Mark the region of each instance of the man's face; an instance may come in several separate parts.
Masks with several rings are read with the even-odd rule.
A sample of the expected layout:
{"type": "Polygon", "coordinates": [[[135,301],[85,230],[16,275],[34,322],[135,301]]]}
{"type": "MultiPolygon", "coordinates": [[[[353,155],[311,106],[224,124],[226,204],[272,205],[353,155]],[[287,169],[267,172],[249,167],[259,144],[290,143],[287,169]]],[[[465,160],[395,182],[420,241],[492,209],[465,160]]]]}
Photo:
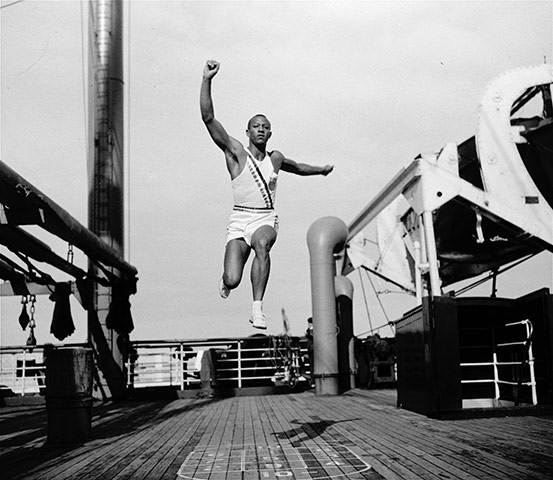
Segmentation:
{"type": "Polygon", "coordinates": [[[268,141],[272,134],[271,129],[271,124],[265,117],[261,116],[254,116],[248,125],[248,129],[246,132],[247,136],[251,139],[253,143],[258,144],[264,144],[268,141]]]}

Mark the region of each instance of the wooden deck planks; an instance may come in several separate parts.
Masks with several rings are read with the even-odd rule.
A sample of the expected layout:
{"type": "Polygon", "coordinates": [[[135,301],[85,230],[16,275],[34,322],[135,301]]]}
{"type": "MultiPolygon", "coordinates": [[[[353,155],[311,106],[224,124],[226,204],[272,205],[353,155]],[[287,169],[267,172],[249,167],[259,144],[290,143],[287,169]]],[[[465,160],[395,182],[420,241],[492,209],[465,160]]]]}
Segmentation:
{"type": "Polygon", "coordinates": [[[7,479],[22,480],[124,480],[177,480],[177,473],[192,452],[199,454],[194,475],[202,480],[267,479],[271,468],[261,476],[255,464],[244,465],[246,450],[262,460],[265,451],[290,446],[289,458],[304,462],[299,454],[295,457],[292,449],[300,449],[317,471],[325,470],[329,476],[351,479],[422,480],[546,480],[553,470],[553,416],[526,416],[453,420],[437,420],[395,408],[395,391],[357,390],[340,396],[318,397],[311,393],[219,399],[186,399],[174,401],[114,404],[94,409],[93,439],[83,444],[69,447],[45,445],[45,416],[43,411],[0,414],[0,462],[7,479]],[[372,471],[357,473],[342,462],[318,461],[311,453],[328,449],[344,448],[372,466],[372,471]],[[211,469],[206,452],[218,454],[216,465],[211,469]],[[15,425],[21,425],[21,433],[16,430],[15,425]]]}
{"type": "MultiPolygon", "coordinates": [[[[66,447],[64,453],[46,463],[42,468],[42,473],[36,472],[37,480],[54,478],[61,480],[68,478],[86,478],[99,474],[111,465],[116,465],[125,458],[125,453],[131,452],[135,450],[137,442],[147,436],[147,432],[137,428],[139,434],[130,436],[125,433],[133,430],[140,425],[138,417],[148,418],[148,413],[140,406],[136,405],[137,410],[130,414],[123,409],[110,414],[109,422],[99,425],[94,439],[72,449],[66,447]],[[122,425],[115,428],[115,435],[110,429],[113,424],[117,425],[117,419],[121,419],[126,414],[125,430],[122,425]],[[103,438],[108,431],[108,438],[103,438]]],[[[156,410],[156,406],[149,405],[156,410]]]]}
{"type": "MultiPolygon", "coordinates": [[[[432,472],[435,468],[438,472],[445,470],[454,478],[475,478],[464,470],[470,463],[459,450],[459,444],[453,444],[441,436],[434,439],[434,435],[421,436],[411,424],[404,426],[405,420],[401,418],[396,419],[392,418],[382,419],[378,416],[373,416],[366,420],[370,423],[370,430],[364,423],[355,429],[360,438],[371,439],[372,443],[379,444],[378,440],[384,433],[388,436],[393,444],[400,446],[398,455],[405,455],[410,462],[420,463],[432,472]],[[366,434],[374,429],[374,434],[366,434]],[[445,463],[442,458],[448,459],[445,463]]],[[[481,470],[476,473],[476,478],[481,480],[485,478],[498,478],[487,474],[481,470]]]]}
{"type": "MultiPolygon", "coordinates": [[[[205,410],[206,422],[196,433],[197,441],[195,445],[191,445],[188,453],[195,449],[201,450],[211,448],[215,454],[220,448],[223,432],[230,416],[231,402],[214,402],[205,410]]],[[[220,480],[224,480],[224,472],[217,472],[217,475],[214,475],[214,479],[220,480]]],[[[197,469],[201,469],[200,464],[197,469]]]]}
{"type": "MultiPolygon", "coordinates": [[[[336,444],[354,445],[345,438],[338,438],[335,434],[325,433],[327,427],[330,423],[312,415],[311,402],[312,397],[308,397],[308,402],[298,397],[292,397],[290,402],[279,402],[277,397],[269,397],[263,401],[267,406],[267,417],[274,435],[280,440],[289,441],[293,446],[312,445],[316,447],[323,448],[336,444]]],[[[329,473],[333,472],[337,475],[343,475],[346,471],[338,466],[332,469],[318,461],[318,468],[324,468],[329,473]]],[[[347,478],[366,478],[361,476],[349,474],[347,478]]],[[[315,462],[317,458],[313,458],[311,462],[315,462]]]]}
{"type": "MultiPolygon", "coordinates": [[[[447,459],[447,464],[454,464],[462,470],[458,473],[459,478],[470,475],[461,471],[470,468],[478,478],[495,478],[499,479],[514,478],[520,478],[529,473],[522,468],[517,463],[509,462],[495,455],[489,455],[477,445],[477,434],[470,432],[470,441],[452,441],[455,431],[454,424],[448,422],[429,420],[424,417],[411,415],[407,412],[409,418],[398,424],[400,417],[395,415],[389,418],[386,425],[379,425],[379,435],[383,432],[386,427],[393,427],[389,436],[399,443],[416,444],[418,448],[422,449],[432,456],[441,456],[447,459]],[[420,428],[428,435],[420,435],[420,428]],[[422,424],[418,423],[417,419],[422,419],[422,424]],[[479,457],[481,461],[476,461],[479,457]]],[[[448,469],[451,473],[455,473],[454,468],[448,469]]],[[[501,419],[494,419],[496,422],[501,419]]]]}
{"type": "Polygon", "coordinates": [[[213,402],[202,409],[200,417],[197,411],[183,419],[183,423],[190,423],[190,428],[182,431],[181,438],[171,446],[171,448],[164,457],[163,468],[157,468],[153,470],[151,478],[169,478],[173,479],[177,478],[177,472],[187,457],[194,449],[204,435],[206,431],[210,431],[211,426],[215,425],[218,420],[218,416],[214,415],[213,402]]]}
{"type": "Polygon", "coordinates": [[[144,428],[144,424],[148,422],[162,414],[164,404],[151,405],[152,409],[145,410],[137,406],[139,415],[126,416],[123,408],[112,420],[114,430],[110,430],[111,425],[107,424],[97,434],[93,441],[87,442],[86,447],[91,447],[90,451],[85,454],[84,450],[80,455],[81,463],[75,463],[66,457],[57,471],[52,471],[56,480],[77,479],[112,478],[127,467],[134,455],[142,451],[145,445],[154,444],[166,433],[161,427],[155,426],[150,429],[144,428]],[[128,431],[133,431],[133,435],[128,435],[128,431]]]}
{"type": "Polygon", "coordinates": [[[185,420],[189,420],[190,414],[185,416],[181,415],[173,419],[166,418],[163,422],[159,423],[155,428],[157,435],[152,438],[148,438],[142,446],[140,455],[137,456],[122,470],[115,468],[120,471],[110,477],[114,480],[140,480],[147,477],[151,477],[156,470],[163,474],[162,462],[167,453],[175,443],[178,443],[182,438],[183,432],[187,432],[189,428],[194,429],[198,425],[187,426],[185,420]]]}
{"type": "MultiPolygon", "coordinates": [[[[432,455],[441,455],[446,457],[448,462],[463,469],[465,464],[473,468],[475,457],[480,457],[481,461],[477,462],[478,474],[479,478],[495,478],[502,479],[523,477],[531,472],[519,463],[508,460],[507,448],[497,449],[500,444],[504,434],[510,428],[490,428],[489,424],[479,431],[474,427],[480,425],[485,421],[500,426],[507,421],[510,425],[530,417],[515,417],[508,419],[499,418],[455,421],[438,421],[405,412],[409,417],[408,421],[402,419],[403,411],[399,411],[394,415],[388,417],[384,425],[377,417],[373,419],[381,432],[388,427],[394,426],[394,430],[391,434],[397,441],[416,442],[418,447],[423,448],[432,455]],[[487,454],[486,449],[491,440],[495,450],[502,452],[501,456],[487,454]],[[416,430],[423,427],[430,435],[421,436],[416,430]],[[479,444],[479,437],[483,432],[486,439],[483,444],[479,444]],[[455,425],[462,425],[462,429],[458,434],[455,425]]],[[[526,437],[519,432],[518,441],[526,437]]],[[[522,445],[514,446],[520,451],[522,445]]],[[[551,445],[551,434],[549,434],[549,445],[551,445]]],[[[523,445],[528,450],[529,444],[523,445]]],[[[531,456],[536,456],[535,449],[531,456]]],[[[544,423],[548,423],[547,419],[543,419],[544,423]]]]}
{"type": "Polygon", "coordinates": [[[328,405],[317,405],[314,411],[311,411],[310,417],[319,423],[328,422],[331,430],[335,432],[333,436],[337,437],[336,432],[340,432],[339,441],[345,443],[349,440],[357,445],[362,445],[363,450],[368,453],[369,457],[373,454],[385,452],[389,454],[392,453],[396,467],[398,463],[405,467],[401,472],[404,478],[419,478],[423,476],[429,479],[439,479],[439,476],[424,468],[420,459],[424,455],[418,450],[414,453],[410,452],[405,446],[401,446],[389,441],[382,437],[375,437],[371,430],[374,423],[366,419],[366,412],[357,412],[350,408],[344,412],[340,405],[336,405],[332,398],[328,397],[320,400],[328,405]],[[335,412],[332,420],[328,418],[328,412],[335,412]],[[368,429],[365,424],[369,425],[368,429]]]}

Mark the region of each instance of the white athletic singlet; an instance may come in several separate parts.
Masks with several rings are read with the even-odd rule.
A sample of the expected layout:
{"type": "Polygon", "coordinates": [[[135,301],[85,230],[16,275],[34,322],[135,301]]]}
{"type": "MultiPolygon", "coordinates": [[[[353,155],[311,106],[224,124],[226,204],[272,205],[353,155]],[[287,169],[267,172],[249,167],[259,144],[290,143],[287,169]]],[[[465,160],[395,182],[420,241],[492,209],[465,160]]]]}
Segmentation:
{"type": "Polygon", "coordinates": [[[257,161],[248,149],[245,149],[248,155],[244,169],[237,177],[232,180],[232,186],[234,205],[227,228],[227,242],[234,239],[244,239],[247,244],[251,246],[253,236],[257,229],[265,225],[271,227],[278,233],[279,219],[274,207],[277,179],[278,175],[274,170],[270,157],[267,153],[262,161],[257,161]]]}
{"type": "Polygon", "coordinates": [[[232,180],[232,187],[235,210],[250,211],[261,211],[274,210],[274,206],[278,174],[274,170],[272,162],[268,153],[261,161],[257,161],[250,151],[246,147],[247,157],[246,164],[243,170],[237,177],[232,180]]]}

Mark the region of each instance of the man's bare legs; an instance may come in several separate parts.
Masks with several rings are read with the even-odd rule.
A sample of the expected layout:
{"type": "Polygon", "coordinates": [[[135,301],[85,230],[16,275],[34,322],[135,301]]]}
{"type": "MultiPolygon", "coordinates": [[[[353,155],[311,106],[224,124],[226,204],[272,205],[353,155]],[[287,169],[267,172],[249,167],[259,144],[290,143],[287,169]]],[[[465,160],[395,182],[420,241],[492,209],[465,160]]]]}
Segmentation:
{"type": "Polygon", "coordinates": [[[276,240],[276,232],[271,226],[263,226],[256,230],[252,237],[252,247],[255,253],[255,256],[252,263],[251,274],[252,292],[254,301],[262,301],[268,281],[270,270],[270,258],[269,253],[276,240]]]}
{"type": "Polygon", "coordinates": [[[243,270],[251,249],[253,249],[255,254],[252,264],[250,278],[251,278],[253,301],[251,322],[254,327],[263,329],[266,328],[265,317],[263,313],[262,302],[268,281],[270,270],[270,251],[276,240],[276,232],[271,226],[262,226],[253,234],[250,248],[243,239],[235,239],[228,242],[225,250],[224,269],[221,288],[221,294],[225,299],[232,289],[236,288],[239,284],[242,278],[243,270]],[[222,293],[226,290],[226,294],[222,293]]]}
{"type": "Polygon", "coordinates": [[[224,264],[224,270],[222,279],[223,285],[228,291],[225,297],[222,292],[221,294],[225,299],[231,290],[235,288],[240,284],[244,267],[249,255],[251,249],[243,239],[233,239],[228,242],[225,249],[224,264]]]}
{"type": "Polygon", "coordinates": [[[251,273],[252,293],[253,297],[252,314],[250,321],[255,328],[266,329],[266,318],[263,312],[263,299],[268,281],[270,270],[270,251],[276,240],[276,232],[271,226],[262,226],[256,231],[252,237],[252,247],[255,253],[255,256],[252,262],[251,273]]]}

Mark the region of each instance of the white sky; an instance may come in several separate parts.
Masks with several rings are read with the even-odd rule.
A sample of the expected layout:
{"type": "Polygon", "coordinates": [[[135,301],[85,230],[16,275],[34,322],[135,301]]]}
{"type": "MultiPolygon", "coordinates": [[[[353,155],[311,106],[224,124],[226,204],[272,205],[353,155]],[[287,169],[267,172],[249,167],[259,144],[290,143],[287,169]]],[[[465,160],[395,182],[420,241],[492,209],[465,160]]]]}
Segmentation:
{"type": "MultiPolygon", "coordinates": [[[[131,298],[135,328],[132,339],[200,338],[254,334],[248,323],[251,297],[248,265],[242,285],[226,301],[218,297],[226,224],[232,205],[230,185],[222,154],[211,141],[200,119],[198,98],[202,70],[206,59],[220,60],[222,69],[212,84],[216,114],[231,135],[245,141],[246,120],[258,111],[266,114],[274,125],[270,146],[299,161],[315,164],[335,163],[335,172],[327,177],[297,177],[282,172],[276,204],[281,218],[280,234],[272,254],[272,270],[264,306],[271,318],[269,334],[282,331],[280,308],[285,307],[295,334],[303,334],[311,308],[307,230],[316,219],[332,214],[349,223],[400,168],[422,152],[436,151],[449,141],[460,143],[474,134],[479,97],[490,80],[507,69],[553,61],[553,1],[386,2],[196,1],[134,1],[125,3],[125,86],[127,121],[126,154],[129,158],[128,260],[139,269],[138,294],[131,298]]],[[[1,13],[1,159],[86,225],[87,182],[86,173],[83,43],[87,37],[80,1],[22,1],[3,0],[1,13]]],[[[551,287],[551,256],[547,253],[507,281],[499,280],[499,295],[518,296],[540,287],[551,287]]],[[[19,298],[0,298],[0,344],[23,344],[29,334],[18,327],[19,298]]],[[[53,303],[41,296],[37,303],[38,343],[55,340],[48,334],[53,303]]],[[[355,331],[359,334],[370,329],[358,275],[354,274],[355,331]]],[[[396,318],[414,302],[396,294],[381,297],[391,318],[396,318]]],[[[373,327],[386,322],[368,283],[364,281],[373,327]]],[[[74,302],[73,313],[78,330],[68,341],[84,341],[86,335],[83,310],[74,302]]]]}

